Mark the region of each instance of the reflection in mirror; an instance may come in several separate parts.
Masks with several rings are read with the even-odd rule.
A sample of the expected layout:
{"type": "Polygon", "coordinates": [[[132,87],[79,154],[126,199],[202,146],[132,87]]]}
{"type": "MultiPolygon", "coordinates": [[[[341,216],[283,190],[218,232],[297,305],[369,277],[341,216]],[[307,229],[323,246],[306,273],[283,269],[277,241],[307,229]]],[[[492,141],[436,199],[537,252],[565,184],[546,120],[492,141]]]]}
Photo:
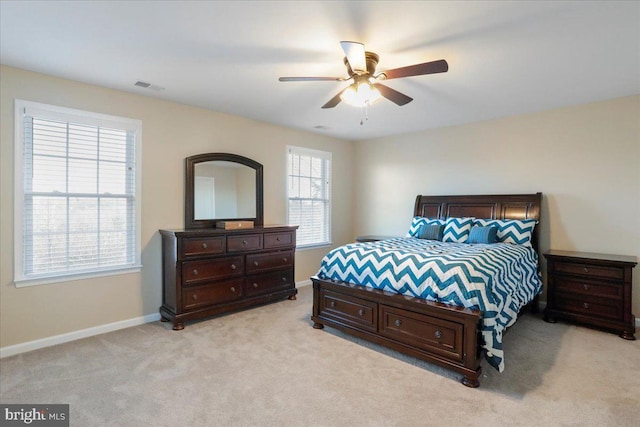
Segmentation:
{"type": "Polygon", "coordinates": [[[199,220],[221,218],[248,218],[256,216],[256,194],[255,190],[256,172],[253,168],[236,163],[224,161],[211,161],[194,164],[194,219],[199,220]]]}
{"type": "Polygon", "coordinates": [[[239,155],[227,153],[209,153],[187,157],[185,167],[185,229],[204,228],[215,228],[217,223],[229,221],[251,221],[257,226],[263,225],[263,165],[253,160],[239,155]]]}

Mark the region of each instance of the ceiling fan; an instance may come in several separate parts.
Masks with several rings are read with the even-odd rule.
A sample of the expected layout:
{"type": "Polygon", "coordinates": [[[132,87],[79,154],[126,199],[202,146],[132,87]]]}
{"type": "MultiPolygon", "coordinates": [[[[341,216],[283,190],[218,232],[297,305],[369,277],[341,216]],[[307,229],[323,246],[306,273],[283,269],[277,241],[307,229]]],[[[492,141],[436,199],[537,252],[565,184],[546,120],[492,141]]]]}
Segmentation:
{"type": "Polygon", "coordinates": [[[328,101],[322,108],[333,108],[342,101],[355,106],[362,107],[370,105],[381,97],[385,97],[399,106],[405,105],[414,99],[406,95],[380,83],[379,81],[414,76],[447,72],[448,64],[444,59],[387,70],[378,74],[374,74],[380,57],[375,53],[366,51],[362,43],[347,41],[340,41],[341,45],[345,55],[344,62],[347,69],[348,77],[280,77],[279,81],[285,82],[292,81],[346,81],[353,80],[353,83],[344,89],[328,101]]]}

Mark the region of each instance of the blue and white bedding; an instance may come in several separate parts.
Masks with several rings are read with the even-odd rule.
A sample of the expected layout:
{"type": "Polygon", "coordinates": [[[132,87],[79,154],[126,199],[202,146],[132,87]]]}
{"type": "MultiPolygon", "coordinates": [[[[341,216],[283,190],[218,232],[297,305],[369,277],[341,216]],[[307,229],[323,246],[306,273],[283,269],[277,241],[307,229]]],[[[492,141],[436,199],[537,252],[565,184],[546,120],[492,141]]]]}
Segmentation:
{"type": "Polygon", "coordinates": [[[407,237],[373,242],[349,244],[332,250],[323,258],[318,277],[352,283],[411,296],[479,310],[483,312],[481,327],[487,361],[501,373],[504,369],[504,357],[502,347],[502,336],[507,327],[515,323],[519,310],[542,291],[542,283],[537,269],[538,257],[533,247],[508,243],[481,244],[451,243],[407,237]]]}

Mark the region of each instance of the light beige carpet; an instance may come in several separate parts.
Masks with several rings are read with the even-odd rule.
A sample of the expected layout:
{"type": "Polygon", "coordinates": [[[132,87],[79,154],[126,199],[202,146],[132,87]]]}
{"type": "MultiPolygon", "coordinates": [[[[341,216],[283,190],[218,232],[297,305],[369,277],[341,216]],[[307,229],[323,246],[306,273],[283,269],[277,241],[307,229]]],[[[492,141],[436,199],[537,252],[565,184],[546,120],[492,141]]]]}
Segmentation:
{"type": "Polygon", "coordinates": [[[0,361],[0,402],[5,403],[70,403],[71,426],[475,426],[638,426],[640,422],[640,341],[621,340],[616,335],[561,323],[548,325],[538,317],[524,315],[505,337],[506,371],[501,375],[484,362],[480,389],[469,389],[460,384],[458,375],[344,335],[332,329],[314,330],[310,321],[312,288],[302,287],[297,301],[285,301],[196,323],[188,323],[184,331],[173,332],[169,324],[157,322],[7,358],[0,361]]]}

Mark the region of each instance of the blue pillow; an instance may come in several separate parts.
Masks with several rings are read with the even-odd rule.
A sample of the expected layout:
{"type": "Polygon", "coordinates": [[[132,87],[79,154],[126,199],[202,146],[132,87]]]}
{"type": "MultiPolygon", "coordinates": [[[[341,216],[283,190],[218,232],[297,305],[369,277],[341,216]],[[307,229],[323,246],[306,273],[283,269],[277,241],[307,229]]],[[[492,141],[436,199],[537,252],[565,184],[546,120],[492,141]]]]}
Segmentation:
{"type": "Polygon", "coordinates": [[[497,242],[497,226],[486,226],[486,227],[474,225],[471,229],[467,242],[468,243],[479,243],[488,244],[497,242]]]}
{"type": "Polygon", "coordinates": [[[465,217],[459,218],[451,217],[446,220],[442,242],[453,242],[462,243],[466,242],[475,219],[474,217],[465,217]]]}
{"type": "Polygon", "coordinates": [[[440,224],[444,224],[443,220],[435,218],[427,218],[418,216],[413,218],[410,227],[409,231],[405,237],[418,237],[419,232],[422,226],[427,225],[440,224]]]}
{"type": "Polygon", "coordinates": [[[442,241],[444,229],[445,226],[441,224],[431,224],[429,225],[423,225],[419,230],[417,237],[421,239],[434,240],[442,241]]]}
{"type": "Polygon", "coordinates": [[[498,242],[502,242],[522,245],[531,246],[532,234],[537,221],[532,219],[522,220],[501,220],[479,219],[475,221],[474,225],[481,226],[497,226],[497,236],[498,242]]]}

